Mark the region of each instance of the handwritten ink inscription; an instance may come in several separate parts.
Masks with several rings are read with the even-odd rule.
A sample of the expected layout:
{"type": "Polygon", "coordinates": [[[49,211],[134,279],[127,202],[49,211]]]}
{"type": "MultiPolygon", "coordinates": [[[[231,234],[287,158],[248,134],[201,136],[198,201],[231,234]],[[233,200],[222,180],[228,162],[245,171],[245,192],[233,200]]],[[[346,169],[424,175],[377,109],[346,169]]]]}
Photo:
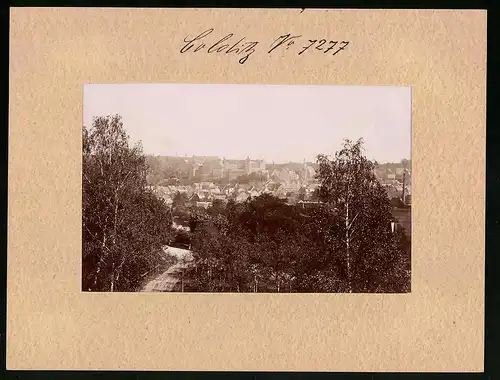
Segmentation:
{"type": "MultiPolygon", "coordinates": [[[[233,33],[230,33],[221,38],[210,41],[209,35],[213,33],[215,29],[211,28],[194,37],[184,37],[184,44],[180,50],[180,53],[195,52],[205,52],[209,54],[219,54],[234,55],[239,57],[238,62],[243,65],[248,60],[250,56],[256,52],[261,43],[258,41],[249,41],[245,36],[239,39],[235,38],[233,33]]],[[[345,49],[349,45],[350,41],[337,40],[321,38],[322,39],[307,39],[301,35],[284,34],[275,39],[266,49],[267,54],[273,54],[273,52],[282,50],[286,51],[290,50],[300,56],[307,51],[319,52],[327,56],[334,56],[345,49]]]]}
{"type": "Polygon", "coordinates": [[[188,52],[193,48],[192,52],[205,51],[208,53],[219,53],[232,54],[240,56],[239,63],[243,65],[255,51],[255,47],[258,45],[258,41],[245,41],[245,37],[239,39],[238,41],[231,45],[230,41],[235,34],[231,33],[218,40],[214,43],[209,43],[205,38],[215,30],[211,28],[193,38],[186,37],[184,40],[185,44],[180,51],[182,53],[188,52]]]}
{"type": "MultiPolygon", "coordinates": [[[[300,55],[307,51],[310,48],[314,46],[315,50],[323,51],[323,54],[327,54],[328,52],[333,51],[332,56],[335,55],[346,47],[349,43],[349,41],[335,41],[323,39],[316,39],[312,40],[310,39],[301,49],[297,54],[300,55]]],[[[296,44],[296,40],[303,36],[299,35],[300,36],[292,36],[289,34],[278,37],[271,45],[271,49],[267,52],[270,53],[277,48],[285,44],[285,49],[289,49],[292,45],[296,44]]]]}

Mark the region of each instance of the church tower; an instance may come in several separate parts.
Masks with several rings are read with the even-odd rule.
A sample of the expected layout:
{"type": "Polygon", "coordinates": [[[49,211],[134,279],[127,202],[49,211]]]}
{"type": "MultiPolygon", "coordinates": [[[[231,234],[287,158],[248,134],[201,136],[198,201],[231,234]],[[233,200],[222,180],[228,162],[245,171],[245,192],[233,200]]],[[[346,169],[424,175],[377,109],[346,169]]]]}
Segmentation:
{"type": "Polygon", "coordinates": [[[305,158],[303,160],[303,177],[305,182],[307,182],[308,178],[308,174],[307,165],[305,158]]]}
{"type": "Polygon", "coordinates": [[[193,154],[192,158],[191,173],[191,178],[194,178],[196,175],[197,168],[196,165],[195,157],[193,154]]]}
{"type": "Polygon", "coordinates": [[[223,158],[219,160],[220,171],[219,178],[223,179],[225,172],[225,157],[223,157],[223,158]]]}

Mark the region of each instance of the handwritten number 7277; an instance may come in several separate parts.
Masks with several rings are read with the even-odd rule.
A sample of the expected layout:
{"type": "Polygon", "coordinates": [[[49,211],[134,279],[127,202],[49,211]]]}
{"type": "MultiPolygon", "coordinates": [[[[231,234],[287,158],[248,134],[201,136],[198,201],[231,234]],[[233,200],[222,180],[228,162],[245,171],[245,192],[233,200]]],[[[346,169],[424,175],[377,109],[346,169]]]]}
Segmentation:
{"type": "Polygon", "coordinates": [[[302,50],[297,54],[300,55],[302,54],[318,42],[317,46],[314,48],[317,50],[323,51],[325,54],[332,50],[336,48],[335,52],[331,55],[336,55],[339,51],[344,49],[349,43],[348,41],[341,41],[339,45],[339,41],[329,41],[329,45],[326,49],[322,46],[325,45],[326,41],[325,39],[321,39],[321,40],[309,40],[309,44],[303,47],[303,50],[302,50]]]}

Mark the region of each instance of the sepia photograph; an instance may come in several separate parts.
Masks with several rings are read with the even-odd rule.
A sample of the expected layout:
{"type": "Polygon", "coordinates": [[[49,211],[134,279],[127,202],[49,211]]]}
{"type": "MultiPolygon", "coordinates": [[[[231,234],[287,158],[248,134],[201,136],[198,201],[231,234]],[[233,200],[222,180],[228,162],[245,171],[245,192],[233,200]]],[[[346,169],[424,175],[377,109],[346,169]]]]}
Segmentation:
{"type": "Polygon", "coordinates": [[[411,88],[389,86],[199,84],[89,84],[83,88],[82,174],[82,292],[286,293],[411,293],[411,208],[412,186],[411,146],[411,88]]]}

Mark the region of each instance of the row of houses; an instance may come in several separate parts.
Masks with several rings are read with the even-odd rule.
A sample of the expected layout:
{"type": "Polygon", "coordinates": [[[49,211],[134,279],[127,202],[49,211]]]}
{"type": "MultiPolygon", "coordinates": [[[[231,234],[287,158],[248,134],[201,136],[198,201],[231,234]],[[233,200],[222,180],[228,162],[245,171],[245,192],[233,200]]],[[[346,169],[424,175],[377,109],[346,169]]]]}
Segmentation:
{"type": "Polygon", "coordinates": [[[217,200],[225,202],[231,199],[237,202],[244,202],[250,198],[254,198],[264,194],[269,194],[282,199],[289,199],[306,200],[311,198],[314,191],[318,186],[318,184],[310,184],[299,188],[295,187],[290,187],[283,183],[269,181],[261,186],[249,185],[228,185],[221,187],[211,183],[199,183],[194,185],[182,186],[158,186],[154,187],[154,191],[165,200],[168,205],[173,205],[177,197],[182,197],[183,201],[189,203],[189,205],[196,205],[202,207],[207,207],[213,202],[217,200]]]}
{"type": "MultiPolygon", "coordinates": [[[[165,200],[168,205],[173,205],[176,194],[179,194],[183,199],[191,204],[201,202],[198,206],[206,207],[209,203],[217,200],[225,202],[231,199],[237,202],[243,202],[250,198],[254,198],[264,194],[269,194],[277,197],[281,199],[296,200],[311,200],[314,190],[318,188],[319,184],[313,183],[299,187],[288,186],[284,183],[269,181],[262,186],[248,185],[234,185],[218,186],[212,183],[198,183],[193,185],[181,186],[160,186],[154,187],[154,191],[165,200]]],[[[403,192],[403,186],[400,182],[396,182],[384,183],[389,199],[407,197],[411,195],[411,185],[406,184],[403,192]]]]}

